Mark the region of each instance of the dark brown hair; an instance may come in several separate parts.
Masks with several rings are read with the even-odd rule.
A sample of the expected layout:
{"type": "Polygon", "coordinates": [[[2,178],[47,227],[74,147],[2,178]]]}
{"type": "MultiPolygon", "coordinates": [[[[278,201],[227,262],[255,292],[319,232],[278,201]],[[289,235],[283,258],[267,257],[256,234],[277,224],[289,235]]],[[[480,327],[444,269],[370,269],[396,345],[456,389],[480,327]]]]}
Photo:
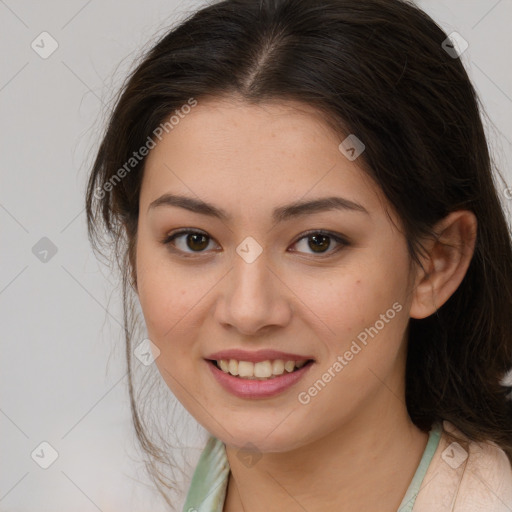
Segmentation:
{"type": "Polygon", "coordinates": [[[432,225],[458,208],[473,211],[478,220],[476,248],[467,273],[458,289],[436,313],[423,320],[410,319],[406,376],[406,403],[411,418],[418,427],[427,432],[435,421],[448,420],[471,439],[496,441],[512,460],[512,403],[508,398],[511,389],[501,382],[512,365],[512,244],[506,218],[497,193],[497,185],[480,114],[483,109],[460,59],[451,57],[441,45],[448,35],[422,10],[403,0],[224,0],[199,10],[162,37],[128,78],[116,102],[89,178],[86,201],[89,239],[96,250],[101,243],[114,247],[123,279],[124,318],[131,404],[136,431],[142,447],[154,457],[163,456],[142,423],[133,390],[130,287],[136,286],[135,253],[140,189],[145,159],[140,160],[115,186],[105,187],[162,122],[191,99],[236,95],[251,103],[291,100],[314,106],[340,135],[355,134],[367,146],[359,159],[401,218],[412,261],[419,261],[421,236],[432,236],[432,225]]]}

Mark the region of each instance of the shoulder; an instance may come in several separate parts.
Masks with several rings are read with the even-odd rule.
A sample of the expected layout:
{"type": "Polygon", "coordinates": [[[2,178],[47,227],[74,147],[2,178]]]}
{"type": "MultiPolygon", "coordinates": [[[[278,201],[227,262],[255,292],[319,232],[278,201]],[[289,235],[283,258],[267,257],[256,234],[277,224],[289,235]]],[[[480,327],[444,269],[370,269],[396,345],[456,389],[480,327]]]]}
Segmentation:
{"type": "Polygon", "coordinates": [[[510,512],[512,508],[512,467],[506,454],[499,446],[492,442],[475,442],[470,440],[450,423],[444,420],[442,434],[438,446],[423,480],[413,508],[413,512],[449,512],[510,512]]]}

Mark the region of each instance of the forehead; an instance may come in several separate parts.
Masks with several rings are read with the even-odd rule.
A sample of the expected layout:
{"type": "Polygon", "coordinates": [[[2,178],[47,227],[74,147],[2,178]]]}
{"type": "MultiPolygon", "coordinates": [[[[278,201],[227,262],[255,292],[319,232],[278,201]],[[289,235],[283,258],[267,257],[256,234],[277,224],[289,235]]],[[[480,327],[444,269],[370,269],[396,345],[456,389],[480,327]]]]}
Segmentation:
{"type": "Polygon", "coordinates": [[[149,204],[158,195],[168,192],[192,194],[214,203],[229,201],[240,206],[253,207],[295,201],[306,196],[333,195],[341,194],[349,200],[357,197],[357,202],[364,202],[375,208],[383,203],[383,196],[377,186],[361,168],[357,160],[351,161],[340,151],[339,146],[345,135],[336,133],[322,118],[322,114],[309,105],[295,102],[271,102],[255,105],[233,98],[209,98],[198,102],[187,114],[182,116],[168,133],[164,133],[146,158],[141,198],[141,203],[149,204]]]}
{"type": "Polygon", "coordinates": [[[335,145],[339,135],[334,132],[325,121],[322,114],[309,105],[291,101],[276,101],[254,104],[249,103],[238,98],[216,97],[199,100],[187,113],[178,117],[174,116],[174,125],[167,130],[158,144],[159,148],[152,152],[158,154],[166,148],[185,145],[193,153],[204,151],[217,152],[217,158],[229,158],[228,151],[242,155],[259,150],[263,158],[267,156],[264,147],[272,146],[273,151],[279,147],[285,154],[289,148],[298,151],[310,152],[314,147],[320,145],[335,145]]]}

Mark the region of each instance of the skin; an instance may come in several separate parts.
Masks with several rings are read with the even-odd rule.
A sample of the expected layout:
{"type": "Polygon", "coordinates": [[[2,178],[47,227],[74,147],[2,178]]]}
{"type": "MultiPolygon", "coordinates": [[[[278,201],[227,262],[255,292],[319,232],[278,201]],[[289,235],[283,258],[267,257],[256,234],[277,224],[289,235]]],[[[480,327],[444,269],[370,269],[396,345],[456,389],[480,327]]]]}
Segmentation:
{"type": "Polygon", "coordinates": [[[474,246],[476,219],[469,211],[454,212],[438,224],[439,241],[425,239],[424,271],[412,265],[398,218],[377,185],[360,169],[357,159],[350,162],[337,148],[344,137],[333,132],[310,106],[290,102],[270,103],[254,106],[232,97],[201,100],[156,146],[147,158],[141,190],[136,257],[136,285],[150,340],[161,350],[155,362],[170,389],[201,425],[225,443],[231,470],[224,512],[368,510],[396,512],[423,454],[428,436],[411,422],[405,406],[404,375],[408,318],[422,318],[431,314],[455,291],[467,270],[474,246]],[[268,348],[312,356],[316,361],[302,380],[278,396],[259,400],[238,398],[225,391],[213,377],[203,358],[215,351],[232,348],[255,350],[268,348]],[[358,334],[374,324],[397,302],[403,307],[307,405],[299,402],[298,393],[308,390],[349,347],[358,334]],[[330,210],[301,216],[276,224],[270,219],[273,208],[292,202],[337,195],[360,204],[369,212],[330,210]],[[148,209],[150,203],[166,192],[201,199],[227,211],[233,218],[227,222],[172,205],[148,209]],[[185,235],[175,240],[175,252],[161,242],[170,232],[189,227],[208,234],[202,253],[185,235]],[[319,254],[304,232],[322,228],[347,238],[350,244],[341,246],[333,239],[319,254]],[[238,245],[250,235],[263,249],[256,261],[248,263],[235,252],[238,245]],[[249,442],[256,447],[257,462],[247,467],[237,452],[249,442]],[[458,250],[446,248],[444,243],[457,246],[458,250]]]}

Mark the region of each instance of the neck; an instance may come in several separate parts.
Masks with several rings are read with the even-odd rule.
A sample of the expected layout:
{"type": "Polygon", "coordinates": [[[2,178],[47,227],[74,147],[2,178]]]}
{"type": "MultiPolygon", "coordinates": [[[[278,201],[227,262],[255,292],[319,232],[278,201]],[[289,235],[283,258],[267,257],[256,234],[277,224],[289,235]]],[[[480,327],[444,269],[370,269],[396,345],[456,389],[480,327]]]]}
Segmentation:
{"type": "Polygon", "coordinates": [[[384,397],[375,398],[373,406],[365,409],[369,412],[358,415],[356,420],[349,421],[336,430],[291,452],[281,453],[265,453],[254,466],[247,467],[237,458],[237,448],[226,446],[226,452],[231,470],[224,512],[275,512],[286,510],[292,512],[336,510],[340,511],[367,510],[378,510],[382,512],[396,512],[405,494],[420,461],[429,436],[417,428],[411,421],[406,411],[405,404],[383,387],[384,397]]]}

